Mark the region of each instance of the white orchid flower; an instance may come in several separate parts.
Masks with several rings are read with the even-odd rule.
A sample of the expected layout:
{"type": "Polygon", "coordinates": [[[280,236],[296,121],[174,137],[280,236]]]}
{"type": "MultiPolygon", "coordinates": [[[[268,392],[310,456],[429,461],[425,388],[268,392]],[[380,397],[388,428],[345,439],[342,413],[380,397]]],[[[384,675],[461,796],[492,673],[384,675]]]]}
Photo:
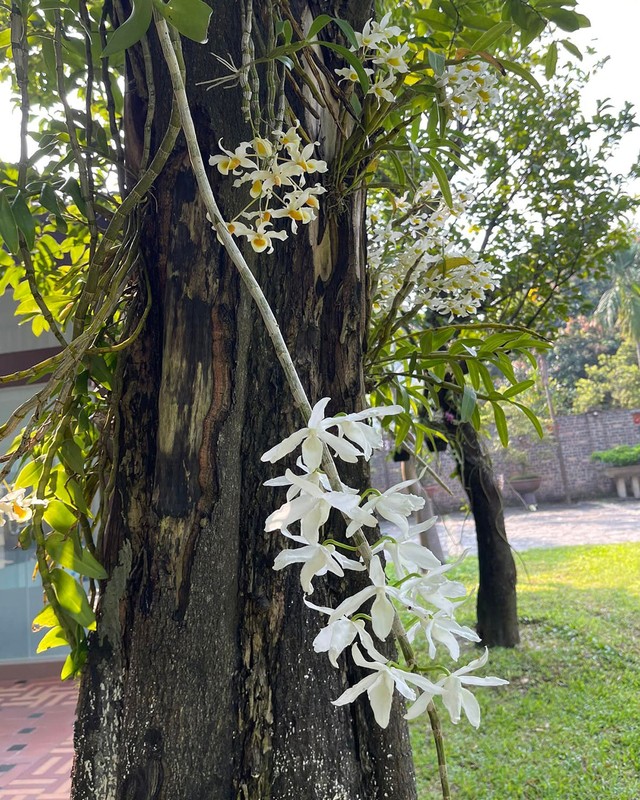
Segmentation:
{"type": "Polygon", "coordinates": [[[464,598],[467,594],[466,588],[462,583],[448,580],[444,574],[455,566],[458,562],[443,565],[419,577],[409,578],[400,586],[401,602],[408,608],[420,604],[419,599],[451,616],[458,604],[453,602],[451,598],[464,598]]]}
{"type": "Polygon", "coordinates": [[[393,406],[372,408],[351,414],[327,418],[324,423],[329,427],[333,425],[338,426],[340,436],[345,437],[359,446],[365,459],[369,460],[374,449],[382,448],[382,434],[362,420],[394,415],[403,412],[402,406],[397,405],[393,406]]]}
{"type": "Polygon", "coordinates": [[[248,157],[247,152],[251,146],[251,142],[242,142],[233,152],[222,147],[222,138],[218,144],[224,155],[214,155],[209,158],[209,164],[212,166],[217,166],[219,172],[224,175],[228,175],[229,173],[238,174],[241,168],[250,169],[256,169],[257,165],[252,159],[248,157]]]}
{"type": "Polygon", "coordinates": [[[409,683],[419,686],[425,693],[432,692],[431,696],[442,693],[441,689],[422,676],[407,672],[378,661],[369,662],[361,654],[357,644],[353,644],[352,649],[352,656],[357,665],[373,671],[331,703],[337,706],[344,705],[352,702],[366,690],[377,723],[384,729],[388,726],[393,698],[394,690],[398,690],[400,694],[409,700],[415,700],[416,692],[410,687],[409,683]]]}
{"type": "MultiPolygon", "coordinates": [[[[351,66],[341,67],[333,71],[340,77],[339,83],[346,81],[357,83],[360,79],[357,71],[351,66]]],[[[366,75],[371,76],[375,70],[368,68],[363,68],[366,75]]]]}
{"type": "Polygon", "coordinates": [[[26,489],[21,488],[8,491],[0,498],[0,527],[3,527],[7,519],[14,522],[24,523],[31,519],[33,515],[32,507],[38,505],[47,505],[46,501],[38,499],[34,497],[25,497],[26,489]]]}
{"type": "MultiPolygon", "coordinates": [[[[309,492],[306,487],[298,496],[288,501],[270,515],[265,522],[265,531],[285,530],[291,525],[299,521],[302,535],[309,541],[313,541],[319,534],[319,530],[326,522],[333,507],[349,516],[358,511],[359,496],[344,492],[323,491],[320,487],[314,487],[308,481],[309,485],[309,492]]],[[[294,478],[298,477],[287,471],[294,478]]]]}
{"type": "Polygon", "coordinates": [[[391,73],[395,72],[404,73],[408,72],[408,66],[404,58],[409,50],[409,45],[403,44],[392,48],[388,50],[379,50],[379,56],[373,59],[373,63],[380,65],[386,66],[391,73]]]}
{"type": "Polygon", "coordinates": [[[389,559],[393,562],[397,578],[402,578],[409,574],[423,570],[432,570],[440,568],[442,564],[439,560],[429,549],[424,547],[414,540],[416,536],[432,527],[437,518],[433,517],[423,523],[409,527],[407,533],[386,533],[384,540],[374,547],[373,552],[377,553],[383,550],[389,559]]]}
{"type": "Polygon", "coordinates": [[[366,567],[361,563],[350,559],[338,552],[334,545],[321,545],[318,538],[311,542],[303,536],[295,536],[283,530],[284,536],[304,546],[299,548],[284,550],[280,552],[274,561],[273,569],[277,571],[295,563],[304,563],[300,576],[301,585],[305,594],[313,594],[312,578],[317,575],[323,575],[330,571],[340,577],[344,577],[344,569],[356,571],[363,571],[366,567]]]}
{"type": "Polygon", "coordinates": [[[395,95],[389,90],[395,83],[395,79],[392,73],[386,79],[378,78],[370,87],[367,93],[373,95],[378,99],[378,104],[383,99],[390,103],[395,102],[395,95]]]}
{"type": "Polygon", "coordinates": [[[357,462],[360,451],[352,445],[326,430],[324,411],[331,398],[323,398],[314,405],[307,425],[286,438],[279,444],[262,455],[261,460],[273,463],[282,458],[302,444],[302,454],[304,462],[310,471],[317,469],[321,464],[322,458],[323,443],[330,447],[341,459],[351,463],[357,462]]]}
{"type": "MultiPolygon", "coordinates": [[[[463,685],[490,686],[496,686],[508,684],[506,680],[491,676],[485,678],[469,675],[469,673],[484,666],[488,659],[488,651],[485,647],[484,654],[470,663],[438,681],[436,685],[440,688],[443,702],[453,723],[457,724],[460,720],[462,710],[473,727],[479,728],[481,714],[479,705],[473,694],[463,685]]],[[[425,712],[430,698],[426,699],[421,695],[405,715],[405,719],[412,719],[425,712]]]]}
{"type": "MultiPolygon", "coordinates": [[[[372,637],[366,629],[364,620],[351,620],[346,617],[342,617],[324,627],[315,638],[313,644],[315,652],[327,652],[330,662],[334,667],[338,668],[337,657],[358,638],[369,654],[374,660],[385,662],[385,656],[379,653],[375,647],[372,637]]],[[[305,604],[310,608],[328,616],[333,614],[334,609],[316,605],[304,598],[305,604]]]]}
{"type": "Polygon", "coordinates": [[[398,483],[381,494],[371,495],[363,507],[368,512],[375,511],[387,520],[397,526],[403,535],[408,535],[409,531],[408,517],[415,511],[422,509],[425,503],[424,498],[402,492],[402,490],[415,483],[415,479],[398,483]]]}
{"type": "Polygon", "coordinates": [[[372,584],[343,601],[333,612],[329,622],[333,622],[344,616],[349,616],[355,613],[367,600],[374,598],[370,613],[372,625],[374,632],[379,639],[385,640],[391,631],[395,615],[395,608],[388,597],[393,597],[402,602],[402,596],[398,590],[387,585],[384,570],[378,556],[374,556],[369,565],[369,574],[372,584]]]}
{"type": "Polygon", "coordinates": [[[370,20],[371,24],[371,31],[376,34],[383,37],[386,40],[399,36],[402,32],[401,28],[397,26],[389,25],[392,13],[388,12],[379,20],[381,21],[370,20]]]}
{"type": "Polygon", "coordinates": [[[350,438],[342,426],[346,423],[357,422],[368,417],[386,416],[400,413],[403,409],[399,406],[384,408],[369,409],[342,417],[324,418],[324,412],[331,398],[324,397],[314,405],[307,425],[292,434],[280,443],[263,454],[261,460],[273,463],[293,451],[298,445],[302,444],[302,456],[305,464],[310,471],[318,469],[322,460],[323,443],[327,445],[338,457],[347,462],[354,463],[363,455],[362,451],[346,440],[350,438]],[[337,426],[342,429],[342,437],[331,433],[326,429],[337,426]]]}
{"type": "Polygon", "coordinates": [[[455,636],[474,642],[479,642],[480,638],[475,631],[466,626],[462,626],[446,612],[441,610],[433,614],[418,606],[414,606],[409,610],[419,619],[407,632],[408,641],[413,642],[418,631],[422,629],[429,646],[429,657],[433,660],[436,656],[436,642],[443,644],[447,649],[452,659],[456,662],[460,655],[460,646],[455,636]]]}

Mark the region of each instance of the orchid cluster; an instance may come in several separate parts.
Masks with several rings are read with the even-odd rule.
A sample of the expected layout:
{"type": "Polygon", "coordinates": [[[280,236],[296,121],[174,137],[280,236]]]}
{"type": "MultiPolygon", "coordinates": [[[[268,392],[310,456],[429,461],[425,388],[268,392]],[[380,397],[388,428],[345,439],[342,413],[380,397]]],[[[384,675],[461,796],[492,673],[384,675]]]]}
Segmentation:
{"type": "MultiPolygon", "coordinates": [[[[363,61],[372,63],[377,67],[374,79],[366,93],[377,99],[378,105],[382,99],[393,103],[396,99],[392,90],[395,86],[398,76],[409,72],[409,65],[404,61],[410,47],[406,44],[397,44],[397,38],[402,32],[400,28],[389,24],[392,13],[388,13],[378,22],[370,18],[364,25],[362,32],[356,32],[355,37],[359,47],[350,49],[363,61]]],[[[340,78],[340,82],[346,81],[356,85],[360,77],[352,65],[334,70],[340,78]]],[[[374,69],[362,67],[368,78],[374,75],[374,69]]]]}
{"type": "Polygon", "coordinates": [[[453,118],[461,120],[467,120],[475,108],[481,108],[498,100],[497,77],[486,62],[478,58],[474,58],[447,67],[443,73],[436,81],[436,86],[445,92],[445,98],[442,105],[449,110],[453,118]]]}
{"type": "Polygon", "coordinates": [[[387,727],[395,690],[412,703],[406,715],[409,720],[423,713],[434,698],[440,697],[454,724],[460,721],[462,711],[476,728],[481,718],[478,703],[466,686],[475,685],[497,686],[507,682],[501,679],[470,674],[487,662],[487,653],[453,672],[437,660],[443,647],[455,662],[460,657],[459,639],[478,642],[476,632],[456,622],[454,612],[466,593],[461,583],[447,579],[447,574],[455,564],[443,564],[414,538],[434,523],[433,519],[416,526],[409,525],[409,516],[424,505],[424,500],[405,491],[414,481],[404,481],[381,493],[371,489],[362,495],[344,484],[337,491],[321,468],[325,447],[341,460],[351,463],[371,457],[373,450],[382,446],[382,435],[366,421],[402,412],[402,406],[369,409],[353,414],[324,417],[329,398],[323,398],[314,406],[308,424],[265,453],[261,460],[275,463],[301,446],[301,454],[297,461],[298,473],[288,468],[283,476],[265,482],[269,486],[287,487],[286,502],[266,518],[265,531],[277,531],[297,546],[284,549],[275,559],[274,570],[301,563],[300,580],[307,606],[327,617],[326,625],[314,639],[315,652],[326,652],[332,665],[337,668],[340,655],[349,648],[354,662],[370,673],[334,700],[334,705],[349,704],[366,691],[376,720],[381,727],[387,727]],[[425,637],[428,657],[434,662],[425,669],[403,670],[380,652],[373,637],[383,643],[390,635],[398,610],[409,618],[408,638],[413,641],[420,633],[425,637]],[[314,591],[313,580],[330,572],[342,578],[346,569],[366,573],[371,583],[333,608],[315,605],[308,598],[314,591]],[[362,541],[363,528],[376,529],[381,518],[396,527],[375,543],[366,560],[350,542],[362,541]],[[324,530],[333,508],[345,517],[347,542],[339,541],[324,530]],[[387,577],[382,556],[395,575],[392,580],[387,577]],[[364,621],[370,621],[371,634],[364,621]]]}
{"type": "Polygon", "coordinates": [[[461,214],[473,197],[469,191],[452,192],[452,203],[449,207],[441,197],[437,181],[424,181],[410,199],[407,192],[400,198],[392,198],[392,213],[388,214],[380,201],[371,207],[369,217],[371,230],[368,260],[374,283],[374,311],[381,314],[388,310],[403,287],[407,288],[405,299],[415,305],[422,305],[448,318],[465,317],[474,313],[501,278],[491,265],[470,252],[462,253],[447,245],[447,223],[461,214]]]}
{"type": "Polygon", "coordinates": [[[38,500],[34,497],[25,497],[26,490],[22,488],[19,489],[7,490],[4,495],[0,496],[0,528],[4,526],[7,521],[11,522],[24,523],[28,522],[31,518],[33,514],[32,506],[37,505],[42,505],[46,502],[38,500]]]}
{"type": "Polygon", "coordinates": [[[237,176],[233,186],[238,187],[248,184],[251,199],[243,211],[226,226],[231,234],[245,237],[255,252],[273,252],[273,239],[284,240],[288,238],[287,229],[273,230],[274,220],[282,219],[289,224],[291,233],[296,235],[299,223],[305,225],[315,219],[319,205],[318,196],[326,191],[321,185],[307,186],[308,175],[327,172],[327,163],[313,157],[316,141],[303,145],[297,124],[286,130],[273,131],[274,141],[257,136],[249,142],[242,142],[233,151],[225,149],[220,141],[219,146],[223,153],[209,157],[209,164],[216,167],[221,174],[237,176]]]}

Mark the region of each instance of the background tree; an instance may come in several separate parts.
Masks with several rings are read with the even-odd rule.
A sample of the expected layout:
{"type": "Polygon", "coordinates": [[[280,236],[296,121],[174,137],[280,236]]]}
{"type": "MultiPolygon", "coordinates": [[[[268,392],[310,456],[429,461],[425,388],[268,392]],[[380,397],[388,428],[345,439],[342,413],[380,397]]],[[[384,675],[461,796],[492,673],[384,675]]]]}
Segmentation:
{"type": "Polygon", "coordinates": [[[516,321],[543,334],[552,332],[569,316],[591,311],[593,299],[584,289],[583,278],[590,282],[607,277],[607,265],[633,236],[625,223],[638,202],[625,191],[626,176],[610,172],[609,161],[624,136],[636,126],[630,103],[616,113],[603,101],[590,119],[580,110],[580,95],[590,75],[577,66],[566,63],[549,82],[536,104],[528,103],[519,86],[508,86],[503,94],[505,136],[484,135],[482,124],[468,130],[469,150],[481,167],[476,199],[470,215],[471,228],[481,240],[480,251],[504,268],[504,277],[486,306],[486,314],[499,323],[516,321]]]}
{"type": "MultiPolygon", "coordinates": [[[[624,135],[635,126],[629,106],[614,115],[603,103],[592,119],[586,119],[579,108],[580,91],[589,76],[578,68],[565,63],[557,75],[551,77],[534,104],[520,82],[508,80],[502,93],[504,132],[490,131],[483,113],[460,125],[464,150],[478,165],[473,172],[477,195],[467,214],[470,233],[460,241],[463,246],[479,245],[488,262],[495,264],[502,276],[483,304],[484,319],[499,324],[521,323],[544,335],[551,334],[570,315],[593,309],[594,297],[584,290],[586,284],[605,277],[608,260],[630,239],[624,218],[637,204],[624,190],[624,177],[609,172],[608,159],[624,135]]],[[[456,418],[457,425],[440,425],[449,436],[479,532],[480,582],[478,597],[478,627],[486,644],[514,645],[518,640],[515,589],[516,569],[505,533],[500,495],[488,458],[473,426],[461,415],[459,394],[448,398],[440,394],[445,400],[442,411],[456,418]]],[[[446,320],[434,313],[414,308],[399,323],[407,332],[446,325],[446,320]]],[[[470,390],[477,393],[484,384],[472,361],[460,362],[465,369],[472,367],[470,390]]],[[[459,189],[467,180],[458,159],[450,168],[459,189]]],[[[557,44],[552,43],[546,51],[545,66],[549,66],[549,54],[557,56],[557,44]]],[[[495,423],[504,431],[500,405],[495,411],[495,423]]],[[[401,369],[416,372],[409,360],[401,369]]],[[[540,63],[540,56],[532,56],[533,65],[540,63]]]]}
{"type": "Polygon", "coordinates": [[[586,367],[586,377],[579,379],[576,384],[572,409],[574,413],[584,413],[589,411],[616,408],[637,409],[640,405],[640,370],[635,357],[636,343],[628,340],[624,340],[616,353],[599,355],[596,365],[586,367]]]}
{"type": "Polygon", "coordinates": [[[640,367],[640,250],[637,243],[633,247],[626,251],[615,254],[609,265],[609,273],[611,284],[602,295],[598,303],[595,313],[596,317],[610,329],[617,327],[623,335],[635,343],[636,348],[637,362],[640,367]]]}

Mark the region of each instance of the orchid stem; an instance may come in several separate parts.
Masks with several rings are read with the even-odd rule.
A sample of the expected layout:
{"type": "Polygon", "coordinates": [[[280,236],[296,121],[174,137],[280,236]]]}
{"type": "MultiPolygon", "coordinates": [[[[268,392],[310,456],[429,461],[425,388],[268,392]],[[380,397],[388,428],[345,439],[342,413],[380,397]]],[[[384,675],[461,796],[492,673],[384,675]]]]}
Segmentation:
{"type": "Polygon", "coordinates": [[[436,751],[438,764],[438,768],[443,800],[451,800],[447,766],[441,723],[438,713],[433,701],[430,701],[427,707],[427,711],[429,718],[436,751]]]}

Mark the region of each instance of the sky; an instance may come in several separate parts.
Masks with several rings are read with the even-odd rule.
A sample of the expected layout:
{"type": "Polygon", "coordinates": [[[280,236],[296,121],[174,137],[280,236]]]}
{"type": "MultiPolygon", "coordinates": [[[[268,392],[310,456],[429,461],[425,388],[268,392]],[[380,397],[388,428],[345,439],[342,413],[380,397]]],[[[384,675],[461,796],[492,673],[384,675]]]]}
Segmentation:
{"type": "MultiPolygon", "coordinates": [[[[637,107],[640,124],[640,69],[638,65],[638,34],[640,30],[640,0],[578,0],[576,10],[590,18],[592,24],[591,28],[563,35],[575,42],[582,50],[591,44],[596,48],[600,57],[609,56],[610,60],[599,74],[592,79],[583,96],[583,109],[586,113],[593,112],[597,99],[611,98],[614,108],[621,108],[625,101],[629,101],[637,107]]],[[[12,110],[6,86],[0,84],[0,117],[3,121],[3,132],[0,139],[0,157],[10,161],[18,160],[17,130],[19,125],[17,113],[12,110]]],[[[627,136],[611,166],[612,170],[626,174],[640,152],[640,128],[627,136]]],[[[640,195],[640,179],[632,185],[632,190],[640,195]]]]}
{"type": "MultiPolygon", "coordinates": [[[[615,108],[621,108],[627,100],[637,108],[640,124],[640,69],[638,65],[638,35],[640,31],[640,0],[579,0],[576,10],[586,15],[591,20],[591,28],[583,29],[568,36],[583,50],[592,44],[600,57],[609,56],[609,60],[600,73],[592,78],[583,95],[583,111],[592,112],[598,99],[610,98],[615,108]]],[[[613,161],[612,168],[626,175],[630,166],[637,158],[640,152],[640,127],[626,137],[619,154],[613,161]]],[[[632,190],[640,194],[640,181],[636,181],[632,190]]]]}

